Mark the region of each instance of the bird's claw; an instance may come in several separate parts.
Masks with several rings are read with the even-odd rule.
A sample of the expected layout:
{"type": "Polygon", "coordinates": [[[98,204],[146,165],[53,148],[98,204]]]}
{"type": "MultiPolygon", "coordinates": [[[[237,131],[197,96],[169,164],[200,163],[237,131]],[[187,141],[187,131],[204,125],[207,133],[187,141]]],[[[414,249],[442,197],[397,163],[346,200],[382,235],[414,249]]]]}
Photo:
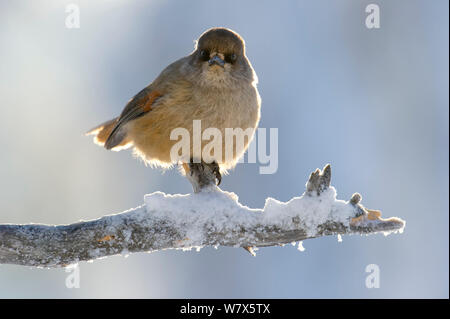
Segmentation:
{"type": "Polygon", "coordinates": [[[191,160],[186,166],[185,170],[189,172],[188,178],[193,186],[194,192],[198,192],[206,186],[213,184],[217,186],[220,185],[222,178],[219,165],[215,162],[210,163],[206,163],[202,161],[198,163],[191,160]]]}
{"type": "Polygon", "coordinates": [[[221,183],[222,177],[220,171],[219,165],[215,162],[213,162],[214,167],[213,168],[213,172],[215,177],[217,181],[217,185],[218,187],[221,183]]]}

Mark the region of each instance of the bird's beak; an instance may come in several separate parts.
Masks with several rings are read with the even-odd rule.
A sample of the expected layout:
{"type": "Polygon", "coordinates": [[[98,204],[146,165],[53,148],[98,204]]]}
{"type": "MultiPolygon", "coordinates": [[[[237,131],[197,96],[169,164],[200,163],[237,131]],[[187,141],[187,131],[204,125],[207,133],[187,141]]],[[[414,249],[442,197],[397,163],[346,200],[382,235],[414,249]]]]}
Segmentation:
{"type": "Polygon", "coordinates": [[[215,55],[215,56],[211,58],[208,62],[210,66],[214,65],[218,65],[222,67],[224,67],[225,61],[222,59],[217,55],[215,55]]]}

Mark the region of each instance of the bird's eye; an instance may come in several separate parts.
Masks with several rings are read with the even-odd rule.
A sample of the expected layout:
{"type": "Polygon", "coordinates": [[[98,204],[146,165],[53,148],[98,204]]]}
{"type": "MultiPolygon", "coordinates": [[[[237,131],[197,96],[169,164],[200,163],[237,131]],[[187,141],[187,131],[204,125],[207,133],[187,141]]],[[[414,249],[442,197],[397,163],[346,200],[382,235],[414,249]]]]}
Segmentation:
{"type": "Polygon", "coordinates": [[[237,57],[237,55],[233,53],[231,54],[227,54],[225,57],[225,61],[228,63],[234,63],[236,61],[237,57]]]}
{"type": "Polygon", "coordinates": [[[207,50],[201,50],[200,52],[200,56],[203,61],[205,61],[209,60],[210,54],[207,50]]]}

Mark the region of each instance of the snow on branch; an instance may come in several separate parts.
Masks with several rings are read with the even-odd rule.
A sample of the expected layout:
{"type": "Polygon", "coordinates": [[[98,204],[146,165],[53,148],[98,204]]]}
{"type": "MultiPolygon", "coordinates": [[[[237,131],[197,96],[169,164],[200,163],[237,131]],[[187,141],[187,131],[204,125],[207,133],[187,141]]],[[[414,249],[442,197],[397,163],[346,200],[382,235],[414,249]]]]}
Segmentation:
{"type": "Polygon", "coordinates": [[[328,164],[322,172],[318,169],[310,175],[304,194],[287,202],[281,202],[272,198],[268,198],[263,209],[252,209],[240,204],[235,194],[223,191],[215,186],[210,186],[197,193],[182,195],[168,195],[161,192],[156,192],[145,196],[144,205],[119,214],[105,216],[96,220],[58,226],[35,224],[18,225],[8,224],[0,224],[0,264],[12,264],[45,267],[64,266],[82,261],[86,261],[112,255],[155,251],[165,249],[186,249],[207,246],[261,247],[285,244],[327,235],[360,234],[402,232],[405,225],[404,221],[398,218],[382,219],[379,211],[367,209],[360,204],[361,196],[355,193],[349,201],[336,200],[336,190],[330,185],[331,169],[328,164]]]}

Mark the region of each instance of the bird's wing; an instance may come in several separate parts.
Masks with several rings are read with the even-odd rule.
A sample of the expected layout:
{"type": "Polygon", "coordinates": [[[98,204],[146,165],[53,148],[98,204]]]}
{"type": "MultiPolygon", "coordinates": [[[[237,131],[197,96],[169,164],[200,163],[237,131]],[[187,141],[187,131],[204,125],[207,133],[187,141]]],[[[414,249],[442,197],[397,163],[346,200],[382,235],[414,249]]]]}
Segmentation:
{"type": "Polygon", "coordinates": [[[105,149],[112,149],[121,142],[125,135],[121,131],[122,126],[130,121],[140,117],[151,111],[152,107],[155,103],[163,94],[157,90],[151,88],[151,84],[137,94],[129,101],[119,117],[117,121],[108,138],[105,143],[105,149]]]}
{"type": "Polygon", "coordinates": [[[116,124],[106,142],[104,146],[108,149],[111,149],[122,142],[126,136],[125,130],[120,130],[124,125],[130,121],[140,117],[150,112],[160,98],[166,94],[173,90],[174,84],[183,79],[183,76],[180,72],[181,67],[189,57],[185,57],[171,64],[163,70],[159,76],[149,85],[138,93],[129,101],[119,117],[116,124]]]}

